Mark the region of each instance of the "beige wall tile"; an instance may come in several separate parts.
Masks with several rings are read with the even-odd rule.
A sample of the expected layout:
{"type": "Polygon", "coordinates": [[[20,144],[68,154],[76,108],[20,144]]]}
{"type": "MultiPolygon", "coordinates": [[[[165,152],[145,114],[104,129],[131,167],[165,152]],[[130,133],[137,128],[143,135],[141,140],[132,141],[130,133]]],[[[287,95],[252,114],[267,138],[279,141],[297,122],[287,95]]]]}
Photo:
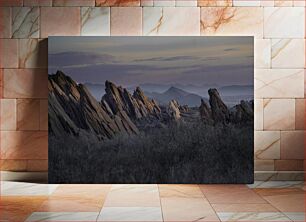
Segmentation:
{"type": "Polygon", "coordinates": [[[53,0],[53,6],[95,6],[95,0],[53,0]]]}
{"type": "Polygon", "coordinates": [[[265,7],[264,10],[264,37],[267,38],[304,38],[305,26],[305,9],[298,7],[265,7]]]}
{"type": "Polygon", "coordinates": [[[303,98],[304,94],[304,87],[303,83],[304,75],[304,69],[257,69],[255,79],[255,90],[257,98],[303,98]]]}
{"type": "Polygon", "coordinates": [[[227,6],[231,6],[233,5],[233,1],[231,0],[198,0],[198,6],[206,6],[204,7],[212,6],[210,7],[216,6],[220,6],[218,7],[222,6],[226,7],[227,6]]]}
{"type": "Polygon", "coordinates": [[[261,1],[259,0],[233,0],[233,6],[254,6],[259,7],[261,5],[261,1]]]}
{"type": "Polygon", "coordinates": [[[110,8],[108,7],[82,7],[81,10],[81,35],[86,36],[101,36],[110,35],[110,8]]]}
{"type": "Polygon", "coordinates": [[[263,8],[259,7],[201,7],[201,34],[204,35],[253,35],[257,38],[261,38],[263,35],[263,8]]]}
{"type": "Polygon", "coordinates": [[[27,160],[9,160],[11,159],[3,160],[4,159],[0,160],[0,170],[5,171],[26,171],[27,169],[27,160]]]}
{"type": "Polygon", "coordinates": [[[272,67],[275,68],[304,68],[305,66],[304,61],[305,63],[305,43],[304,39],[272,39],[272,67]]]}
{"type": "Polygon", "coordinates": [[[48,151],[48,136],[47,132],[31,131],[1,131],[1,149],[2,157],[6,159],[47,159],[48,151]]]}
{"type": "Polygon", "coordinates": [[[140,2],[141,6],[153,6],[154,2],[153,4],[154,0],[141,0],[141,4],[140,2]]]}
{"type": "Polygon", "coordinates": [[[171,7],[175,6],[176,0],[153,0],[153,3],[154,7],[163,7],[167,6],[169,7],[173,6],[171,7]]]}
{"type": "Polygon", "coordinates": [[[52,0],[23,0],[24,2],[24,6],[52,6],[52,0]]]}
{"type": "Polygon", "coordinates": [[[293,130],[295,127],[295,100],[293,99],[264,99],[264,130],[293,130]]]}
{"type": "Polygon", "coordinates": [[[47,79],[48,77],[46,69],[4,69],[4,87],[3,93],[5,98],[47,98],[48,94],[47,79]]]}
{"type": "Polygon", "coordinates": [[[271,68],[271,40],[269,39],[255,39],[255,44],[254,48],[255,52],[254,58],[255,56],[255,67],[258,68],[271,68]]]}
{"type": "Polygon", "coordinates": [[[188,7],[195,6],[193,7],[197,6],[197,0],[176,0],[175,5],[177,6],[188,7]]]}
{"type": "Polygon", "coordinates": [[[257,171],[273,171],[274,169],[274,160],[255,160],[254,163],[254,170],[257,171]]]}
{"type": "Polygon", "coordinates": [[[34,172],[41,172],[48,171],[48,160],[27,160],[27,171],[34,172]]]}
{"type": "Polygon", "coordinates": [[[305,129],[305,99],[296,99],[295,102],[295,129],[297,130],[301,130],[305,129]]]}
{"type": "Polygon", "coordinates": [[[3,96],[3,69],[0,69],[0,100],[3,96]]]}
{"type": "Polygon", "coordinates": [[[17,102],[17,130],[39,130],[39,126],[40,102],[38,99],[18,99],[17,102]]]}
{"type": "Polygon", "coordinates": [[[263,130],[263,99],[255,99],[254,107],[255,112],[254,119],[254,129],[257,130],[263,130]]]}
{"type": "Polygon", "coordinates": [[[277,7],[285,7],[290,6],[288,7],[293,6],[293,0],[274,0],[274,6],[277,7]]]}
{"type": "Polygon", "coordinates": [[[40,11],[38,7],[13,7],[12,10],[12,37],[15,38],[39,38],[39,27],[40,15],[40,11]]]}
{"type": "Polygon", "coordinates": [[[111,10],[111,35],[141,35],[142,31],[142,8],[138,7],[112,7],[111,10]],[[126,18],[128,17],[129,19],[126,18]]]}
{"type": "Polygon", "coordinates": [[[0,38],[10,38],[11,36],[11,18],[12,20],[11,13],[11,8],[9,7],[1,7],[0,10],[0,38]]]}
{"type": "Polygon", "coordinates": [[[270,6],[274,6],[274,0],[261,0],[261,6],[267,7],[270,6]]]}
{"type": "Polygon", "coordinates": [[[80,22],[81,24],[80,15],[80,8],[78,7],[42,7],[41,10],[41,38],[46,38],[49,36],[76,36],[80,35],[80,22]]]}
{"type": "Polygon", "coordinates": [[[306,2],[303,0],[293,0],[293,6],[298,7],[305,7],[306,6],[306,2]]]}
{"type": "Polygon", "coordinates": [[[303,171],[304,169],[303,160],[275,160],[275,170],[278,171],[303,171]]]}
{"type": "Polygon", "coordinates": [[[23,0],[0,0],[0,7],[13,6],[22,6],[23,2],[23,0]]]}
{"type": "Polygon", "coordinates": [[[12,39],[0,39],[0,68],[18,68],[18,40],[12,39]]]}
{"type": "MultiPolygon", "coordinates": [[[[304,69],[304,98],[306,98],[306,69],[304,69]]],[[[305,59],[306,61],[306,58],[305,59]]]]}
{"type": "Polygon", "coordinates": [[[124,7],[129,6],[140,6],[140,0],[122,0],[124,1],[120,0],[96,0],[96,6],[120,6],[124,7]]]}
{"type": "Polygon", "coordinates": [[[48,52],[47,41],[46,39],[42,40],[36,39],[20,39],[19,42],[19,68],[47,68],[47,58],[48,52]]]}
{"type": "Polygon", "coordinates": [[[143,10],[143,35],[179,35],[177,36],[184,35],[200,35],[200,20],[199,22],[200,14],[200,9],[196,7],[163,7],[165,8],[157,7],[145,7],[143,10]]]}
{"type": "Polygon", "coordinates": [[[14,99],[0,99],[0,129],[3,130],[16,130],[16,100],[14,99]]]}
{"type": "Polygon", "coordinates": [[[44,100],[40,100],[40,113],[39,117],[40,119],[39,123],[40,127],[40,130],[48,130],[48,100],[46,99],[44,100]]]}
{"type": "Polygon", "coordinates": [[[255,159],[271,160],[274,159],[280,159],[280,132],[278,131],[255,131],[254,150],[254,155],[255,159]]]}
{"type": "Polygon", "coordinates": [[[304,155],[305,143],[304,144],[305,132],[303,131],[282,131],[281,134],[281,159],[304,159],[304,155]]]}

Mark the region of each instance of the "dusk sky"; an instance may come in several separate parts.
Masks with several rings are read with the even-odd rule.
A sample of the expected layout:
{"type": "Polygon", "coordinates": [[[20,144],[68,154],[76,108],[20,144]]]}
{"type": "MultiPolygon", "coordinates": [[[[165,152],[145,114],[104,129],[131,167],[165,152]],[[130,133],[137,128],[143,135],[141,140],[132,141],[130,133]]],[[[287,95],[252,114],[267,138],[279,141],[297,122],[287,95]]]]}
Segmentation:
{"type": "Polygon", "coordinates": [[[163,84],[189,84],[201,86],[202,85],[216,84],[221,86],[226,85],[253,85],[254,80],[253,71],[253,37],[49,37],[48,48],[49,46],[49,74],[55,73],[57,70],[61,70],[79,83],[104,83],[106,79],[125,87],[148,83],[163,84]]]}

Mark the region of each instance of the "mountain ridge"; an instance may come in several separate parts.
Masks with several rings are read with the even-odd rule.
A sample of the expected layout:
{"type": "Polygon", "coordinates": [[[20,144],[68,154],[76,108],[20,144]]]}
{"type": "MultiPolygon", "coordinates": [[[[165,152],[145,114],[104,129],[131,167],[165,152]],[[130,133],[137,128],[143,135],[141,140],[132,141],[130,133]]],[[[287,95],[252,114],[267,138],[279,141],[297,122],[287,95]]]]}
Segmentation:
{"type": "Polygon", "coordinates": [[[217,88],[208,90],[209,96],[209,100],[197,96],[192,98],[201,103],[194,107],[189,107],[183,102],[182,98],[188,100],[193,96],[183,90],[173,87],[169,88],[165,93],[169,102],[164,105],[160,105],[157,100],[151,98],[138,86],[132,94],[125,88],[116,85],[109,81],[105,81],[105,93],[100,100],[96,100],[87,88],[85,84],[77,83],[70,77],[59,71],[55,72],[57,73],[48,76],[49,100],[49,129],[50,135],[59,136],[63,133],[81,137],[85,140],[94,137],[99,140],[103,140],[112,138],[118,134],[136,135],[142,130],[148,127],[150,128],[163,127],[171,121],[177,121],[183,119],[187,116],[193,116],[197,118],[194,112],[199,113],[205,121],[210,124],[215,124],[240,123],[252,121],[254,106],[253,102],[243,101],[231,108],[227,107],[222,100],[217,88]]]}

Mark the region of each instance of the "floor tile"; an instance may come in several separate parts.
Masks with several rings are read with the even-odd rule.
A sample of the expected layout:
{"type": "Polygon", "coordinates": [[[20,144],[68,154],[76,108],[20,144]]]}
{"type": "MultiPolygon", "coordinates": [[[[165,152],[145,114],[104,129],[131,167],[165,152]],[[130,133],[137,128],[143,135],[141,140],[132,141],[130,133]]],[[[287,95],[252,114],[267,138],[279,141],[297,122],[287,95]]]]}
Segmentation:
{"type": "Polygon", "coordinates": [[[105,199],[106,196],[110,190],[111,186],[112,185],[100,184],[62,184],[64,185],[59,185],[55,191],[53,192],[52,196],[64,197],[68,196],[69,197],[73,196],[76,197],[80,196],[81,197],[88,198],[101,199],[105,199]]]}
{"type": "Polygon", "coordinates": [[[159,207],[104,207],[101,211],[97,221],[150,221],[163,221],[162,217],[161,208],[159,207]]]}
{"type": "Polygon", "coordinates": [[[252,189],[253,188],[302,188],[304,185],[304,181],[255,181],[254,184],[248,184],[247,186],[252,189]]]}
{"type": "Polygon", "coordinates": [[[62,197],[54,196],[56,197],[52,196],[45,200],[39,208],[38,211],[43,212],[97,212],[101,210],[104,202],[104,198],[96,199],[85,197],[78,196],[78,197],[74,196],[68,197],[69,196],[62,197]]]}
{"type": "Polygon", "coordinates": [[[106,207],[159,207],[160,205],[160,201],[159,196],[158,189],[157,185],[112,185],[112,187],[106,198],[104,205],[106,207]]]}
{"type": "Polygon", "coordinates": [[[205,196],[211,204],[212,203],[262,203],[266,203],[266,201],[256,193],[245,185],[231,185],[227,184],[229,185],[200,185],[200,187],[205,196]]]}
{"type": "Polygon", "coordinates": [[[35,212],[29,216],[26,221],[58,221],[83,221],[96,221],[96,219],[98,216],[99,212],[35,212]]]}
{"type": "Polygon", "coordinates": [[[305,212],[283,212],[288,218],[295,222],[302,221],[304,222],[306,218],[305,217],[305,212]]]}
{"type": "Polygon", "coordinates": [[[19,197],[13,196],[1,196],[0,199],[0,221],[23,221],[33,212],[37,210],[37,209],[47,197],[41,196],[17,196],[19,197]]]}
{"type": "Polygon", "coordinates": [[[52,194],[57,187],[59,185],[53,184],[39,184],[31,183],[15,182],[5,181],[1,181],[1,195],[4,196],[19,196],[17,195],[24,196],[34,196],[38,195],[39,196],[52,194]]]}
{"type": "Polygon", "coordinates": [[[259,194],[268,202],[273,206],[279,210],[283,212],[303,212],[305,209],[305,191],[295,188],[297,189],[291,188],[276,188],[272,189],[255,189],[255,191],[259,194]]]}
{"type": "Polygon", "coordinates": [[[302,194],[306,192],[301,189],[302,188],[255,188],[254,191],[264,198],[266,197],[273,196],[289,195],[296,194],[302,194]]]}
{"type": "Polygon", "coordinates": [[[164,221],[185,221],[183,222],[190,221],[219,221],[219,220],[213,209],[205,198],[176,198],[170,197],[172,198],[161,198],[162,209],[164,221]]]}
{"type": "Polygon", "coordinates": [[[290,219],[281,213],[279,212],[268,212],[256,213],[252,212],[248,213],[243,212],[237,213],[225,212],[227,213],[218,213],[218,215],[222,222],[223,221],[246,221],[250,222],[251,220],[252,222],[259,221],[266,221],[264,222],[273,221],[278,221],[276,222],[285,221],[291,221],[290,219]]]}
{"type": "Polygon", "coordinates": [[[233,204],[227,203],[229,204],[212,204],[212,206],[216,212],[277,212],[278,210],[270,204],[266,203],[258,204],[233,204]]]}
{"type": "Polygon", "coordinates": [[[199,185],[158,185],[159,189],[160,196],[161,198],[166,197],[177,197],[196,198],[203,198],[204,196],[199,187],[197,186],[199,185]]]}

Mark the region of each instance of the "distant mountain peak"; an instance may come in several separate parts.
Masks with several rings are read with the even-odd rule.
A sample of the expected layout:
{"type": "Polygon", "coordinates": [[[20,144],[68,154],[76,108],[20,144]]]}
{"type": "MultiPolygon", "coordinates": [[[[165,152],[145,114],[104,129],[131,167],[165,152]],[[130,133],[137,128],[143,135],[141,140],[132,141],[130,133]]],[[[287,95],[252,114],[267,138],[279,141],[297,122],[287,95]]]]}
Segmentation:
{"type": "Polygon", "coordinates": [[[172,94],[184,96],[189,94],[191,94],[179,88],[172,86],[165,92],[163,93],[166,94],[172,94]]]}
{"type": "Polygon", "coordinates": [[[183,90],[178,88],[173,86],[172,86],[166,91],[185,91],[183,90]]]}

